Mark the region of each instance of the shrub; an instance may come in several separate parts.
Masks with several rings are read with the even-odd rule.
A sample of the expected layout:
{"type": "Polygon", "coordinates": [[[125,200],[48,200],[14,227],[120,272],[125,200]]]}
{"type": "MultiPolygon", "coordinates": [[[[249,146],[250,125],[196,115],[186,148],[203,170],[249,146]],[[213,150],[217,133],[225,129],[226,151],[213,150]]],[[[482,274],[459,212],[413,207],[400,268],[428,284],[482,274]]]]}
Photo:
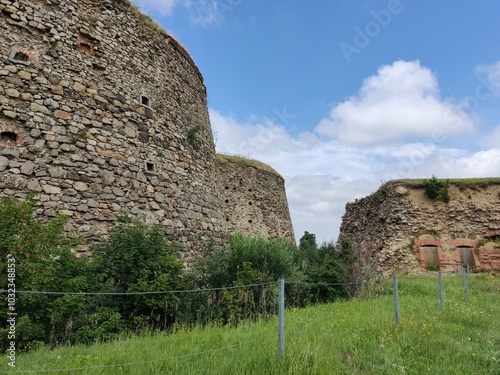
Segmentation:
{"type": "MultiPolygon", "coordinates": [[[[97,292],[126,293],[176,290],[180,288],[183,271],[182,261],[177,257],[177,248],[167,242],[161,231],[157,228],[151,228],[137,222],[130,225],[120,224],[112,230],[108,240],[94,250],[93,257],[91,264],[93,279],[91,283],[97,292]]],[[[173,323],[175,312],[173,308],[175,297],[171,294],[139,294],[133,295],[94,296],[91,313],[88,318],[90,324],[93,319],[103,320],[101,323],[115,321],[110,327],[115,327],[115,331],[119,332],[121,326],[131,329],[163,329],[173,323]],[[101,310],[108,311],[105,315],[101,314],[101,310]]]]}
{"type": "MultiPolygon", "coordinates": [[[[15,290],[52,292],[59,291],[76,292],[86,289],[86,264],[84,260],[76,259],[70,254],[74,239],[64,234],[65,217],[59,216],[46,224],[42,224],[33,218],[35,202],[30,195],[26,201],[22,202],[12,198],[0,199],[0,275],[6,275],[7,257],[15,259],[15,290]]],[[[19,350],[24,350],[37,342],[45,342],[53,345],[67,342],[71,336],[74,326],[66,324],[81,313],[82,296],[17,293],[16,298],[16,344],[19,350]]],[[[6,320],[1,320],[0,325],[0,334],[6,337],[6,320]]],[[[8,278],[1,278],[1,289],[7,289],[8,278]]],[[[0,314],[5,315],[8,307],[4,303],[0,308],[0,314]]]]}
{"type": "Polygon", "coordinates": [[[433,175],[431,179],[423,181],[426,196],[434,200],[441,199],[445,202],[448,203],[450,200],[448,189],[449,185],[449,180],[439,180],[433,175]]]}

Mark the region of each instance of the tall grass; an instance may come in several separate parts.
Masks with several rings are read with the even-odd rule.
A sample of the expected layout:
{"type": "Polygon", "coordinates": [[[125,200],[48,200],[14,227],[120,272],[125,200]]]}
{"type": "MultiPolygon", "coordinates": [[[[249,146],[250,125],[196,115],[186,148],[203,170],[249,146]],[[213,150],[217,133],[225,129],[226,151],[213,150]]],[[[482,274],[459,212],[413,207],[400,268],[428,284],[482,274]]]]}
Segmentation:
{"type": "MultiPolygon", "coordinates": [[[[394,323],[393,297],[390,284],[380,290],[380,297],[369,299],[360,299],[299,309],[287,309],[285,327],[285,355],[281,359],[277,352],[277,323],[275,318],[255,323],[243,324],[236,328],[220,327],[216,325],[178,331],[174,333],[128,337],[111,343],[59,348],[51,351],[42,349],[17,356],[17,370],[50,369],[107,366],[114,367],[50,372],[54,374],[298,374],[500,374],[500,278],[472,276],[468,305],[464,301],[462,278],[453,276],[444,277],[445,311],[440,313],[437,277],[414,279],[400,279],[399,287],[401,318],[399,326],[394,323]]],[[[7,370],[5,359],[0,371],[7,370]]]]}

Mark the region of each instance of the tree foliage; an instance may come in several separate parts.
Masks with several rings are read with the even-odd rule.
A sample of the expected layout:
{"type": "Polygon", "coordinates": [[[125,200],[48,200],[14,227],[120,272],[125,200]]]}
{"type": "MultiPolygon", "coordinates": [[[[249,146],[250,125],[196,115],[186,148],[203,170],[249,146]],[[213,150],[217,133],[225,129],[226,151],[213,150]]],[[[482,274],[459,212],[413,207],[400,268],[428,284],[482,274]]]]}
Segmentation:
{"type": "MultiPolygon", "coordinates": [[[[117,224],[103,243],[94,249],[90,259],[79,259],[72,256],[72,248],[77,242],[77,237],[64,231],[65,216],[58,216],[45,224],[34,219],[35,202],[31,197],[23,202],[10,198],[0,199],[0,270],[2,275],[6,274],[8,257],[14,258],[16,265],[16,291],[34,291],[38,293],[16,293],[16,343],[19,350],[26,350],[41,343],[51,346],[64,344],[89,343],[115,338],[125,333],[158,330],[174,331],[176,327],[203,324],[238,324],[242,321],[276,313],[277,282],[281,277],[286,280],[286,306],[304,306],[311,303],[331,302],[351,295],[349,283],[354,259],[349,241],[343,240],[337,244],[327,243],[317,246],[315,234],[305,232],[298,247],[279,239],[269,240],[238,235],[231,237],[229,248],[216,248],[212,242],[194,262],[190,271],[185,271],[182,260],[178,257],[179,249],[166,240],[160,228],[150,227],[138,222],[117,224]]],[[[0,324],[0,335],[7,336],[8,324],[4,319],[0,324]]],[[[0,308],[0,313],[5,316],[8,304],[4,303],[0,308]]],[[[2,289],[7,289],[8,279],[4,277],[1,281],[2,289]]],[[[6,350],[4,339],[0,348],[6,350]]]]}

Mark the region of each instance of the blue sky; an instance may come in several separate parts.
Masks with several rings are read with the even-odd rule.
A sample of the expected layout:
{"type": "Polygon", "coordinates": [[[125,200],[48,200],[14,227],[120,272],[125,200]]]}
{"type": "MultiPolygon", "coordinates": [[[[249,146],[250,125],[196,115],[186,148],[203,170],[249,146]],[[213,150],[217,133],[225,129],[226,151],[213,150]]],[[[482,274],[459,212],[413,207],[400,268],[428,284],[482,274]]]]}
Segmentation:
{"type": "Polygon", "coordinates": [[[398,178],[461,177],[490,177],[500,175],[500,29],[500,2],[489,0],[474,3],[466,0],[319,0],[306,2],[302,0],[133,0],[139,6],[186,47],[202,72],[207,87],[209,108],[217,151],[257,158],[271,165],[284,176],[295,233],[299,239],[306,230],[316,234],[319,241],[336,240],[346,203],[374,192],[385,181],[398,178]]]}

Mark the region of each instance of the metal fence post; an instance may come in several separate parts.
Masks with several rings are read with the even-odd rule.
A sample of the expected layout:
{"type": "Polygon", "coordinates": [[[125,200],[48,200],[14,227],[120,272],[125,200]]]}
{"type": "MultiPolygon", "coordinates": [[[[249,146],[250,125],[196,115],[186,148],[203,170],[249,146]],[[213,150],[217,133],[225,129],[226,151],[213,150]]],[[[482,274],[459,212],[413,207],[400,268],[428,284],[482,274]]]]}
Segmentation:
{"type": "Polygon", "coordinates": [[[398,282],[397,277],[395,274],[393,277],[393,288],[394,298],[395,318],[395,322],[398,326],[400,321],[399,310],[399,305],[398,286],[398,282]]]}
{"type": "Polygon", "coordinates": [[[282,356],[284,355],[284,323],[285,295],[285,282],[282,277],[278,282],[279,286],[278,301],[278,347],[279,355],[282,356]]]}
{"type": "Polygon", "coordinates": [[[470,271],[470,267],[468,263],[467,265],[467,274],[468,288],[470,291],[471,287],[470,271]]]}
{"type": "Polygon", "coordinates": [[[468,299],[467,286],[466,274],[465,267],[462,267],[462,275],[463,283],[464,293],[464,297],[465,303],[468,303],[468,299]]]}
{"type": "Polygon", "coordinates": [[[439,277],[439,289],[440,307],[441,313],[445,312],[444,311],[444,304],[443,289],[442,276],[442,272],[440,269],[438,273],[439,277]]]}

